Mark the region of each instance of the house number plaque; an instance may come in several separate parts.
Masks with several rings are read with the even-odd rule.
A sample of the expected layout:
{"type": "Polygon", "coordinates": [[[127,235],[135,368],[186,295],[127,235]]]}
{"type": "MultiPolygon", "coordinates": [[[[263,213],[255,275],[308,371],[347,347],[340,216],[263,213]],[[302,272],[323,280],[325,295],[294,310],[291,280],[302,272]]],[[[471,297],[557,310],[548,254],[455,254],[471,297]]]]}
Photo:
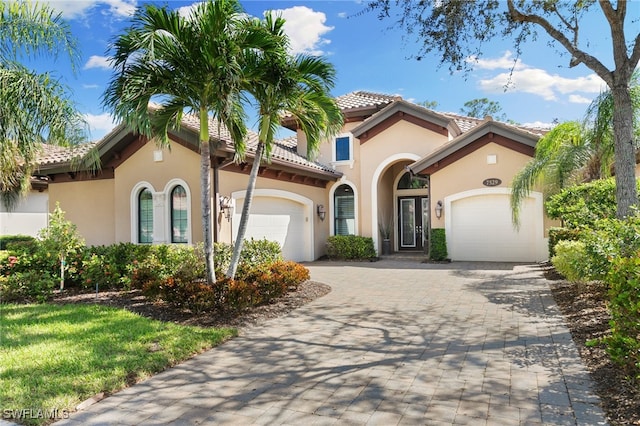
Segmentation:
{"type": "Polygon", "coordinates": [[[502,183],[501,179],[497,178],[488,178],[483,181],[483,185],[486,186],[491,187],[500,185],[502,183]]]}

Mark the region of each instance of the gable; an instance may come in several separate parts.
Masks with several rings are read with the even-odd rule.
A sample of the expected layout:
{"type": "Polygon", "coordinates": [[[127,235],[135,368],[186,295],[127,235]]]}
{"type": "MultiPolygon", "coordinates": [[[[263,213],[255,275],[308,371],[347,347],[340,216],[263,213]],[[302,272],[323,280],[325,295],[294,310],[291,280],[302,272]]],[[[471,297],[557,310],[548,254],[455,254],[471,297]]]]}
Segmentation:
{"type": "Polygon", "coordinates": [[[535,151],[535,146],[540,136],[527,132],[516,130],[500,123],[488,121],[471,131],[451,141],[437,150],[427,155],[410,166],[411,171],[416,174],[428,175],[444,168],[469,155],[488,144],[493,143],[508,149],[525,155],[532,158],[535,151]]]}
{"type": "Polygon", "coordinates": [[[358,138],[362,144],[400,122],[405,121],[413,124],[419,127],[443,136],[448,136],[448,127],[450,120],[443,116],[434,112],[404,101],[396,101],[371,117],[352,130],[354,137],[358,138]]]}

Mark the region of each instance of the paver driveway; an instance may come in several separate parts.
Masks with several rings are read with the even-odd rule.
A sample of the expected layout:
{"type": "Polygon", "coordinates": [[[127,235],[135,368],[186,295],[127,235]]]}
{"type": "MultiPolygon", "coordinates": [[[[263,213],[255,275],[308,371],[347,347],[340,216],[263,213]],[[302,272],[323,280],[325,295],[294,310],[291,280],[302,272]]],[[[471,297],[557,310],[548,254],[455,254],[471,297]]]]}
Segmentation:
{"type": "Polygon", "coordinates": [[[554,424],[589,425],[606,423],[588,376],[538,267],[507,264],[460,263],[433,265],[385,260],[373,263],[317,262],[309,265],[313,279],[331,284],[333,292],[285,316],[244,331],[241,336],[96,404],[60,423],[69,424],[374,424],[466,424],[481,425],[554,424]]]}

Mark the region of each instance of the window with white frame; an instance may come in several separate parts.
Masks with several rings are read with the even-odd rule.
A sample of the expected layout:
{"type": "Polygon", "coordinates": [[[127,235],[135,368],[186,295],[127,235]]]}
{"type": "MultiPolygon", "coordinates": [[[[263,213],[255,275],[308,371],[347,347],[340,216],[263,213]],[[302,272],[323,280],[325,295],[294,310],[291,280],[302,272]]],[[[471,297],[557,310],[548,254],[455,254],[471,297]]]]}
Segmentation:
{"type": "Polygon", "coordinates": [[[333,163],[344,164],[353,164],[353,140],[352,135],[348,134],[343,134],[336,137],[333,146],[333,163]]]}
{"type": "Polygon", "coordinates": [[[176,185],[171,191],[170,196],[170,205],[171,241],[173,243],[188,243],[188,236],[187,234],[188,218],[187,193],[184,187],[180,185],[176,185]]]}
{"type": "Polygon", "coordinates": [[[355,235],[355,200],[353,188],[347,184],[342,184],[334,191],[334,231],[335,235],[355,235]]]}
{"type": "Polygon", "coordinates": [[[189,186],[181,179],[173,179],[166,184],[162,191],[156,191],[151,183],[141,181],[133,187],[131,193],[131,242],[142,244],[161,243],[188,244],[192,243],[191,234],[191,198],[189,186]]]}
{"type": "Polygon", "coordinates": [[[137,198],[138,206],[137,224],[138,226],[138,243],[144,243],[146,244],[153,243],[153,209],[154,211],[153,202],[153,194],[148,188],[144,188],[139,193],[137,198]]]}

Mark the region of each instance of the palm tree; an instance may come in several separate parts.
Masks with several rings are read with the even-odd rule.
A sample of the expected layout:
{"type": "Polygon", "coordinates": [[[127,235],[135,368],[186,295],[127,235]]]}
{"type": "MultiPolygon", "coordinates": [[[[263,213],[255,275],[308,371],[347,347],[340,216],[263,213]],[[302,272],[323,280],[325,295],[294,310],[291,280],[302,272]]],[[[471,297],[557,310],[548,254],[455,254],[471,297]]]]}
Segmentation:
{"type": "Polygon", "coordinates": [[[313,156],[322,140],[335,134],[343,127],[343,117],[341,111],[329,93],[334,84],[335,70],[331,64],[322,58],[305,55],[291,56],[288,52],[288,37],[283,31],[284,19],[267,14],[264,21],[253,20],[254,25],[263,27],[276,39],[279,49],[274,51],[250,51],[245,58],[249,78],[245,87],[257,105],[258,111],[259,138],[250,174],[232,258],[226,276],[233,279],[238,265],[246,231],[259,168],[263,157],[268,160],[272,151],[274,136],[284,113],[293,117],[306,136],[308,145],[308,155],[313,156]]]}
{"type": "Polygon", "coordinates": [[[0,195],[7,208],[12,209],[20,196],[28,191],[31,175],[35,169],[37,156],[45,143],[66,146],[83,142],[86,136],[86,123],[68,97],[65,86],[48,73],[39,73],[29,69],[19,62],[21,58],[47,54],[55,58],[62,53],[68,56],[74,69],[79,58],[75,41],[66,22],[46,4],[12,1],[0,3],[0,195]]]}
{"type": "MultiPolygon", "coordinates": [[[[514,177],[512,184],[511,201],[513,223],[517,226],[519,222],[519,213],[522,202],[536,185],[542,186],[545,197],[555,194],[567,186],[573,185],[611,176],[614,167],[613,98],[611,91],[607,90],[599,95],[589,106],[582,122],[572,121],[559,124],[537,142],[534,158],[514,177]]],[[[637,150],[640,140],[640,72],[636,71],[632,79],[631,93],[633,106],[635,112],[633,124],[637,150]]]]}
{"type": "Polygon", "coordinates": [[[241,7],[237,0],[208,0],[193,7],[190,15],[184,16],[178,12],[150,5],[138,10],[129,29],[116,40],[112,57],[117,73],[110,81],[102,102],[135,131],[149,137],[156,136],[160,146],[170,145],[168,131],[172,128],[179,128],[183,115],[190,112],[198,115],[200,124],[199,135],[201,178],[201,199],[203,238],[206,261],[207,281],[211,284],[215,281],[211,224],[211,164],[209,114],[220,125],[226,126],[236,146],[236,152],[243,153],[246,130],[244,122],[245,116],[242,106],[241,89],[244,73],[240,60],[244,51],[268,47],[269,40],[245,25],[241,7]],[[150,111],[149,104],[155,101],[160,105],[150,111]]]}

